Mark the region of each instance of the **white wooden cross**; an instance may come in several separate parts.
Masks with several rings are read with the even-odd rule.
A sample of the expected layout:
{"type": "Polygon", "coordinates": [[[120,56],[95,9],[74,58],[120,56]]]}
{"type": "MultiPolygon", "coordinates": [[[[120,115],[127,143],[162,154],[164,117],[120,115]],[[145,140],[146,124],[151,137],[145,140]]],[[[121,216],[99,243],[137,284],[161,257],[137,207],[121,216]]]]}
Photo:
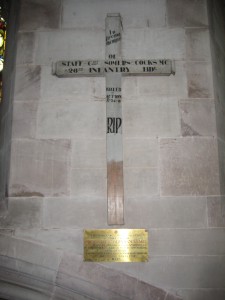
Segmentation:
{"type": "Polygon", "coordinates": [[[85,60],[59,61],[53,64],[53,74],[59,77],[95,76],[105,76],[106,80],[106,115],[107,119],[106,123],[107,141],[107,190],[108,212],[108,225],[120,225],[124,224],[124,202],[123,167],[122,118],[122,103],[121,80],[121,76],[138,75],[168,75],[175,74],[174,69],[174,62],[166,59],[140,59],[130,60],[122,59],[121,50],[121,19],[120,14],[107,14],[106,21],[106,46],[105,61],[99,60],[85,60]]]}

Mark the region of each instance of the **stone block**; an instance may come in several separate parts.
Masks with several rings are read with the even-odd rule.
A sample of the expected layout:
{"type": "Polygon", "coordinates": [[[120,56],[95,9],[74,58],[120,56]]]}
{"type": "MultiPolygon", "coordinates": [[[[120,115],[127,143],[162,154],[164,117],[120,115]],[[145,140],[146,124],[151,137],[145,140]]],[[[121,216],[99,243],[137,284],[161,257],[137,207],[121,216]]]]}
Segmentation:
{"type": "Polygon", "coordinates": [[[0,218],[0,227],[4,228],[28,228],[41,227],[43,223],[43,217],[42,213],[43,205],[42,199],[38,198],[19,198],[21,199],[15,198],[9,198],[8,201],[8,210],[6,215],[0,218]]]}
{"type": "Polygon", "coordinates": [[[84,102],[89,101],[101,101],[105,102],[106,98],[105,91],[105,78],[101,77],[85,77],[63,78],[59,78],[52,75],[52,71],[50,66],[42,66],[41,77],[41,101],[53,101],[60,100],[61,102],[70,100],[74,102],[78,102],[80,101],[84,102]]]}
{"type": "Polygon", "coordinates": [[[220,193],[221,195],[225,195],[225,141],[218,139],[218,148],[219,162],[220,180],[220,193]]]}
{"type": "Polygon", "coordinates": [[[105,31],[98,29],[91,28],[90,30],[82,29],[70,30],[52,31],[40,32],[36,33],[37,39],[37,48],[35,52],[35,63],[43,65],[50,65],[54,62],[59,60],[94,59],[105,59],[105,31]]]}
{"type": "Polygon", "coordinates": [[[131,198],[126,198],[125,203],[125,214],[126,226],[133,228],[205,228],[207,225],[207,205],[206,198],[202,197],[165,197],[161,198],[157,197],[135,197],[131,198]]]}
{"type": "Polygon", "coordinates": [[[41,67],[39,66],[27,65],[25,66],[17,66],[16,70],[15,89],[15,101],[20,101],[18,100],[26,101],[39,100],[40,96],[40,81],[41,67]]]}
{"type": "MultiPolygon", "coordinates": [[[[42,282],[48,282],[49,286],[49,290],[52,286],[52,283],[54,283],[56,276],[56,270],[53,270],[42,265],[36,265],[31,262],[28,262],[21,259],[0,257],[1,270],[3,266],[3,271],[6,267],[7,270],[13,270],[13,274],[16,274],[17,278],[19,273],[22,278],[22,286],[24,286],[24,284],[31,284],[31,289],[33,289],[33,285],[35,280],[27,280],[25,279],[30,278],[34,277],[38,278],[37,281],[40,281],[40,277],[42,280],[42,282]],[[24,273],[26,275],[23,277],[24,273]]],[[[30,295],[31,298],[27,298],[32,300],[32,296],[30,295]]],[[[30,251],[30,248],[29,250],[26,251],[30,251]]],[[[24,253],[26,253],[25,250],[24,253]]],[[[26,289],[29,290],[29,288],[26,289]]],[[[44,256],[44,251],[43,254],[44,256]]]]}
{"type": "Polygon", "coordinates": [[[215,101],[216,118],[217,130],[217,135],[221,140],[225,141],[225,110],[224,110],[222,105],[221,102],[217,101],[215,101]]]}
{"type": "Polygon", "coordinates": [[[48,28],[54,29],[59,27],[60,20],[61,4],[59,0],[48,0],[43,2],[42,0],[34,0],[30,1],[26,0],[22,1],[21,5],[20,14],[20,30],[25,30],[29,31],[34,30],[48,28]]]}
{"type": "MultiPolygon", "coordinates": [[[[222,49],[225,49],[225,43],[223,39],[224,33],[225,35],[224,24],[224,16],[220,17],[222,16],[219,17],[219,14],[223,13],[223,9],[219,9],[222,11],[218,14],[219,13],[214,13],[212,24],[212,29],[214,32],[213,37],[212,37],[217,45],[222,49]]],[[[222,7],[222,4],[221,5],[222,7]]],[[[215,5],[214,6],[215,8],[215,5]]]]}
{"type": "Polygon", "coordinates": [[[225,227],[225,197],[221,196],[222,197],[208,197],[207,201],[208,213],[208,226],[211,227],[225,227]]]}
{"type": "Polygon", "coordinates": [[[165,255],[165,256],[174,255],[224,255],[225,251],[225,228],[220,228],[216,229],[215,228],[211,229],[150,229],[149,234],[150,256],[165,255]]]}
{"type": "Polygon", "coordinates": [[[123,107],[124,117],[124,133],[126,137],[131,138],[142,138],[169,137],[175,137],[180,135],[180,126],[178,105],[178,101],[168,99],[164,99],[154,99],[150,101],[131,102],[125,102],[123,107]]]}
{"type": "Polygon", "coordinates": [[[8,254],[10,242],[10,238],[8,236],[0,235],[1,242],[0,247],[0,257],[2,256],[6,256],[8,254]]]}
{"type": "Polygon", "coordinates": [[[0,136],[0,148],[2,152],[5,146],[5,142],[4,139],[5,133],[4,135],[5,131],[6,123],[6,118],[7,114],[3,113],[3,111],[0,112],[2,112],[1,116],[0,127],[1,125],[0,136]]]}
{"type": "Polygon", "coordinates": [[[208,22],[207,17],[207,4],[205,0],[167,0],[167,21],[169,26],[182,27],[203,27],[207,26],[208,22]]]}
{"type": "Polygon", "coordinates": [[[184,300],[181,298],[177,295],[173,295],[168,293],[166,296],[165,300],[184,300]]]}
{"type": "Polygon", "coordinates": [[[220,289],[224,288],[225,268],[225,260],[224,256],[168,256],[170,257],[162,256],[150,256],[150,259],[148,263],[140,265],[139,272],[140,280],[145,281],[157,286],[162,286],[166,289],[178,289],[181,287],[192,289],[203,288],[207,287],[212,289],[216,288],[220,289]]]}
{"type": "Polygon", "coordinates": [[[212,76],[211,65],[211,64],[203,62],[190,62],[188,63],[187,64],[187,70],[188,92],[188,96],[191,98],[213,98],[212,76]]]}
{"type": "MultiPolygon", "coordinates": [[[[38,244],[6,236],[0,236],[1,242],[8,245],[7,253],[0,253],[7,257],[9,264],[8,263],[9,268],[14,269],[13,266],[19,271],[26,273],[26,272],[30,273],[33,269],[34,275],[37,270],[36,276],[39,270],[43,272],[43,268],[46,269],[46,274],[42,274],[41,279],[47,279],[49,274],[51,277],[51,281],[56,275],[61,259],[61,251],[56,251],[38,244]],[[20,267],[25,269],[20,269],[20,267]]],[[[4,267],[4,259],[5,258],[1,257],[1,267],[4,267]]],[[[5,263],[7,263],[7,259],[5,259],[5,263]]]]}
{"type": "Polygon", "coordinates": [[[149,284],[140,281],[122,272],[115,271],[108,265],[92,263],[93,262],[83,263],[80,257],[69,254],[65,254],[60,265],[57,280],[57,285],[63,286],[74,290],[82,295],[85,289],[86,295],[91,295],[97,299],[103,300],[108,299],[122,300],[129,299],[141,299],[164,300],[166,295],[165,291],[149,284]]]}
{"type": "Polygon", "coordinates": [[[0,165],[1,163],[0,173],[0,213],[4,213],[5,210],[7,210],[7,206],[6,204],[5,197],[7,196],[8,190],[8,182],[9,166],[10,160],[9,162],[10,150],[10,145],[7,144],[1,149],[0,154],[0,165]]]}
{"type": "Polygon", "coordinates": [[[185,59],[186,54],[185,37],[185,33],[184,29],[180,28],[159,28],[155,29],[149,28],[133,28],[131,29],[127,29],[122,36],[123,53],[123,57],[127,59],[163,59],[161,58],[170,59],[181,60],[185,59]],[[173,46],[176,45],[176,47],[173,46]]]}
{"type": "MultiPolygon", "coordinates": [[[[126,76],[122,77],[122,96],[123,106],[125,103],[125,101],[137,101],[141,100],[143,96],[140,96],[138,93],[138,76],[129,76],[125,77],[126,76]]],[[[157,77],[152,77],[153,79],[157,77]]],[[[148,82],[151,83],[151,81],[148,82]]]]}
{"type": "Polygon", "coordinates": [[[217,20],[217,21],[221,26],[223,25],[225,21],[224,19],[223,10],[221,5],[223,5],[222,1],[216,1],[218,2],[214,2],[210,3],[209,7],[211,11],[210,12],[210,16],[213,16],[213,19],[217,20]]]}
{"type": "MultiPolygon", "coordinates": [[[[166,295],[166,292],[156,287],[152,286],[144,282],[138,281],[136,288],[134,297],[131,298],[135,300],[144,299],[153,299],[151,300],[165,299],[166,295]]],[[[174,297],[173,299],[175,299],[174,297]]]]}
{"type": "Polygon", "coordinates": [[[60,291],[59,297],[64,297],[62,298],[58,298],[57,294],[55,294],[55,298],[52,299],[61,300],[65,299],[78,300],[82,300],[84,296],[85,298],[83,299],[93,299],[103,300],[107,299],[120,300],[126,300],[127,298],[120,295],[115,291],[116,292],[113,292],[104,287],[105,288],[103,288],[91,283],[85,279],[81,279],[76,276],[77,277],[71,277],[71,275],[68,275],[63,273],[59,273],[57,279],[57,285],[66,287],[64,288],[66,289],[60,291]],[[68,297],[73,297],[71,298],[66,298],[68,297]]]}
{"type": "Polygon", "coordinates": [[[4,193],[0,202],[0,217],[4,216],[3,217],[7,214],[8,207],[6,206],[8,205],[7,200],[9,200],[5,197],[4,193]]]}
{"type": "Polygon", "coordinates": [[[11,164],[11,169],[9,189],[9,195],[19,197],[44,196],[54,196],[67,195],[69,194],[70,174],[70,168],[71,145],[69,140],[22,140],[14,140],[12,145],[11,164]]]}
{"type": "Polygon", "coordinates": [[[36,132],[36,121],[37,111],[38,105],[36,101],[29,102],[25,102],[20,101],[20,102],[14,102],[13,115],[12,134],[12,138],[35,138],[36,132]]]}
{"type": "Polygon", "coordinates": [[[90,168],[88,169],[72,169],[71,174],[71,195],[77,198],[86,196],[87,197],[92,197],[96,198],[97,197],[101,198],[104,197],[106,198],[107,191],[106,190],[107,186],[106,181],[107,174],[106,176],[106,169],[100,169],[90,168]]]}
{"type": "MultiPolygon", "coordinates": [[[[214,65],[217,71],[217,72],[214,73],[214,76],[217,76],[224,80],[225,78],[225,71],[223,67],[223,66],[225,63],[225,54],[222,47],[221,49],[220,46],[216,43],[214,43],[211,51],[212,59],[212,60],[215,65],[214,65]]],[[[214,41],[212,36],[210,36],[212,40],[212,44],[214,41]]]]}
{"type": "Polygon", "coordinates": [[[160,177],[161,195],[166,196],[193,195],[219,195],[220,190],[218,156],[217,141],[212,138],[186,138],[184,139],[180,138],[178,139],[162,139],[160,142],[160,177]]]}
{"type": "Polygon", "coordinates": [[[203,289],[206,287],[209,289],[223,289],[224,285],[225,267],[224,269],[225,261],[224,256],[155,256],[151,256],[151,251],[150,253],[149,262],[144,264],[134,264],[114,264],[113,268],[123,272],[129,272],[129,276],[134,276],[140,280],[155,286],[160,286],[168,291],[172,290],[172,294],[181,287],[185,287],[187,289],[203,289]]]}
{"type": "Polygon", "coordinates": [[[18,33],[17,54],[16,63],[19,64],[30,64],[34,63],[34,58],[35,40],[36,38],[35,33],[31,32],[26,32],[22,33],[18,33]]]}
{"type": "Polygon", "coordinates": [[[11,241],[9,250],[8,255],[9,256],[15,257],[17,259],[24,261],[29,262],[35,265],[39,265],[44,267],[47,269],[57,271],[61,260],[61,253],[57,251],[53,250],[49,248],[23,241],[18,239],[19,240],[13,239],[15,240],[11,241]],[[13,250],[15,249],[16,251],[13,250]]]}
{"type": "Polygon", "coordinates": [[[40,103],[38,112],[37,129],[37,136],[41,138],[104,138],[106,133],[105,122],[106,118],[105,103],[91,101],[87,102],[78,102],[68,101],[64,103],[60,100],[54,102],[46,102],[40,103]]]}
{"type": "MultiPolygon", "coordinates": [[[[80,273],[80,269],[82,269],[83,264],[82,257],[80,256],[75,255],[67,253],[65,253],[63,257],[60,265],[56,283],[57,285],[62,286],[69,290],[73,290],[77,293],[81,294],[81,295],[85,294],[87,295],[89,294],[93,296],[97,297],[97,299],[102,299],[102,294],[103,292],[100,286],[93,285],[88,279],[83,277],[80,273]]],[[[92,266],[92,263],[88,263],[88,265],[91,264],[92,266]]],[[[106,292],[110,292],[108,290],[108,288],[106,292]]]]}
{"type": "Polygon", "coordinates": [[[187,60],[198,61],[210,61],[211,59],[210,45],[209,36],[209,30],[204,28],[194,28],[192,29],[186,29],[186,50],[187,60]]]}
{"type": "MultiPolygon", "coordinates": [[[[6,161],[5,157],[8,152],[7,149],[7,145],[4,145],[4,131],[3,133],[0,137],[1,140],[0,145],[1,143],[0,147],[1,151],[0,152],[0,160],[1,164],[0,175],[0,200],[1,198],[0,204],[0,206],[5,196],[6,188],[6,174],[8,167],[7,169],[6,161]]],[[[3,128],[5,127],[5,122],[0,122],[1,129],[4,130],[3,128]]]]}
{"type": "Polygon", "coordinates": [[[210,289],[204,288],[202,289],[181,289],[177,290],[177,293],[181,296],[183,300],[210,300],[214,299],[219,300],[224,300],[225,298],[225,289],[210,289]]]}
{"type": "Polygon", "coordinates": [[[13,236],[14,234],[14,229],[6,228],[2,229],[0,229],[0,235],[4,235],[13,236]]]}
{"type": "Polygon", "coordinates": [[[1,278],[4,278],[4,280],[1,280],[0,287],[0,297],[3,299],[16,299],[31,300],[29,299],[36,300],[49,300],[53,291],[53,285],[39,280],[32,279],[27,276],[23,274],[17,274],[12,271],[7,270],[2,268],[1,273],[5,272],[4,275],[0,274],[1,278]],[[32,286],[32,288],[27,288],[30,287],[32,286]]]}
{"type": "Polygon", "coordinates": [[[63,5],[62,28],[100,28],[105,29],[105,18],[108,13],[115,13],[119,12],[123,20],[123,26],[126,30],[127,27],[161,27],[165,26],[165,0],[155,0],[151,1],[141,0],[139,2],[126,0],[121,2],[117,0],[113,1],[108,0],[104,1],[100,1],[98,0],[94,2],[90,0],[84,2],[69,0],[65,0],[67,1],[63,1],[63,5]]]}
{"type": "MultiPolygon", "coordinates": [[[[222,75],[224,74],[219,74],[219,69],[216,69],[215,73],[214,71],[214,86],[215,96],[221,106],[224,112],[225,108],[225,87],[224,89],[225,81],[225,76],[222,75]]],[[[223,64],[225,62],[225,58],[223,62],[222,59],[220,63],[223,64]]]]}
{"type": "Polygon", "coordinates": [[[53,198],[45,199],[45,203],[44,216],[45,216],[44,223],[44,228],[63,228],[67,227],[76,228],[104,228],[107,224],[107,204],[106,197],[102,198],[98,197],[96,198],[84,197],[82,198],[71,198],[73,199],[65,198],[53,198]]]}
{"type": "MultiPolygon", "coordinates": [[[[13,111],[13,107],[10,106],[8,109],[7,113],[4,116],[2,120],[4,125],[3,126],[2,131],[3,129],[3,151],[7,151],[5,152],[9,154],[10,152],[8,152],[10,149],[11,143],[11,137],[12,125],[13,111]]],[[[9,159],[9,155],[5,155],[5,160],[9,159]]]]}
{"type": "Polygon", "coordinates": [[[83,229],[72,229],[68,228],[64,229],[36,229],[38,228],[33,229],[27,228],[28,229],[20,228],[15,229],[15,236],[20,239],[32,241],[46,245],[48,247],[73,252],[82,256],[83,252],[83,229]]]}
{"type": "MultiPolygon", "coordinates": [[[[117,275],[117,277],[113,277],[110,283],[113,282],[116,288],[111,284],[107,284],[107,280],[113,271],[108,268],[107,273],[108,275],[104,277],[100,284],[93,284],[87,280],[82,280],[77,277],[73,279],[65,273],[59,273],[58,280],[60,286],[65,286],[66,288],[64,291],[56,289],[55,296],[57,300],[70,299],[79,300],[84,299],[83,297],[84,293],[86,295],[85,299],[92,299],[88,297],[90,295],[96,299],[102,300],[109,299],[118,300],[133,299],[137,300],[141,299],[145,300],[149,299],[156,300],[164,300],[167,293],[163,290],[159,288],[143,282],[135,280],[129,276],[114,271],[117,275]],[[70,291],[75,291],[74,296],[70,291]],[[102,283],[105,283],[104,287],[102,287],[102,283]],[[76,298],[78,294],[80,297],[76,298]],[[129,290],[128,294],[126,290],[129,290]]],[[[171,300],[180,300],[181,298],[174,296],[170,294],[171,300]]],[[[102,273],[101,275],[94,280],[98,282],[100,276],[101,279],[102,273]]],[[[98,265],[98,273],[100,273],[100,268],[98,265]]]]}
{"type": "Polygon", "coordinates": [[[154,139],[136,138],[130,139],[126,138],[128,139],[124,139],[123,143],[124,155],[124,167],[131,168],[139,167],[140,168],[157,168],[158,166],[158,139],[154,139]]]}
{"type": "Polygon", "coordinates": [[[72,168],[76,169],[79,168],[106,168],[106,143],[105,139],[77,139],[72,141],[72,168]]]}
{"type": "Polygon", "coordinates": [[[156,168],[124,168],[124,193],[126,198],[135,197],[146,197],[150,196],[157,195],[159,194],[158,187],[158,169],[156,168]]]}
{"type": "Polygon", "coordinates": [[[137,97],[135,98],[126,90],[127,94],[126,98],[135,100],[139,99],[142,100],[146,100],[150,102],[152,98],[159,98],[170,99],[170,101],[179,97],[182,98],[187,98],[187,79],[185,67],[183,62],[175,61],[175,72],[176,72],[175,76],[171,75],[172,76],[145,76],[143,77],[139,76],[136,78],[137,82],[137,97]]]}
{"type": "Polygon", "coordinates": [[[181,100],[179,105],[180,109],[181,119],[181,128],[182,136],[217,136],[216,129],[215,104],[213,100],[209,99],[197,99],[193,100],[189,99],[190,100],[181,100]]]}
{"type": "Polygon", "coordinates": [[[90,299],[86,294],[84,295],[76,291],[67,289],[65,288],[59,287],[55,287],[54,292],[52,296],[52,300],[86,300],[90,299]]]}
{"type": "Polygon", "coordinates": [[[87,264],[83,263],[81,264],[78,272],[78,276],[82,278],[84,278],[91,283],[97,285],[102,288],[108,287],[106,288],[110,292],[115,292],[122,297],[132,298],[134,294],[135,288],[137,284],[137,279],[131,277],[112,269],[113,268],[106,268],[106,267],[99,264],[91,263],[91,262],[87,264]]]}

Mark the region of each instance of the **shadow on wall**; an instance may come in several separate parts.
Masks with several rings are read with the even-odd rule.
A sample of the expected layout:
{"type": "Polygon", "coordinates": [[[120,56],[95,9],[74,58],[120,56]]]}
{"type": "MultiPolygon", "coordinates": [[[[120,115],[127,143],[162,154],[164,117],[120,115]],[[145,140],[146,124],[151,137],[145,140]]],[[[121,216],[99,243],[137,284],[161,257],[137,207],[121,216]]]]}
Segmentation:
{"type": "Polygon", "coordinates": [[[9,14],[7,25],[7,35],[6,48],[5,63],[3,73],[3,98],[0,104],[0,203],[0,209],[6,209],[5,197],[7,197],[8,187],[9,170],[10,156],[11,134],[12,124],[13,99],[14,87],[15,69],[16,49],[16,40],[17,36],[18,20],[19,13],[20,1],[12,0],[7,1],[0,1],[0,5],[7,3],[9,14]]]}

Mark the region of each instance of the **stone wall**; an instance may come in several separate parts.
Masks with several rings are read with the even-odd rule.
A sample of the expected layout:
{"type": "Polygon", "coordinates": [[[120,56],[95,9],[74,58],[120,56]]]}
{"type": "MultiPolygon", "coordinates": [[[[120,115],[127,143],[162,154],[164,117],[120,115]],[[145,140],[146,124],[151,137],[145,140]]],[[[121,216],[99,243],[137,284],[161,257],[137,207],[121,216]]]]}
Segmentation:
{"type": "Polygon", "coordinates": [[[0,104],[0,202],[1,212],[3,212],[7,205],[6,199],[8,192],[8,183],[10,158],[11,138],[12,125],[13,97],[14,89],[15,67],[15,62],[17,41],[18,17],[19,1],[10,0],[7,5],[5,5],[8,9],[5,17],[7,22],[7,35],[6,52],[5,56],[6,60],[4,66],[3,79],[4,83],[3,90],[3,99],[0,104]]]}
{"type": "MultiPolygon", "coordinates": [[[[224,155],[225,147],[224,143],[225,139],[225,66],[225,44],[224,40],[225,28],[225,6],[224,1],[220,0],[221,1],[208,1],[208,11],[210,26],[211,49],[213,66],[214,86],[215,105],[216,111],[217,129],[218,141],[219,157],[220,173],[220,177],[221,195],[224,196],[225,194],[225,188],[224,155]]],[[[219,205],[224,206],[224,198],[220,198],[222,200],[218,201],[219,205]]]]}
{"type": "MultiPolygon", "coordinates": [[[[210,39],[206,1],[202,0],[126,0],[122,1],[96,0],[46,0],[22,1],[21,8],[14,103],[13,128],[8,212],[1,221],[2,232],[26,240],[44,244],[49,247],[82,255],[83,251],[82,237],[84,228],[107,228],[106,173],[105,78],[58,78],[51,75],[52,62],[64,59],[105,59],[105,18],[107,13],[119,12],[123,18],[122,53],[124,58],[166,58],[175,60],[176,75],[168,77],[126,77],[122,78],[124,166],[125,202],[125,225],[120,228],[145,228],[149,230],[149,245],[150,259],[148,263],[115,263],[103,265],[180,296],[186,300],[223,300],[225,295],[225,230],[224,207],[220,197],[223,193],[223,157],[218,158],[218,143],[223,146],[221,109],[215,111],[214,89],[211,58],[210,39]]],[[[215,65],[216,71],[222,63],[215,65]]]]}

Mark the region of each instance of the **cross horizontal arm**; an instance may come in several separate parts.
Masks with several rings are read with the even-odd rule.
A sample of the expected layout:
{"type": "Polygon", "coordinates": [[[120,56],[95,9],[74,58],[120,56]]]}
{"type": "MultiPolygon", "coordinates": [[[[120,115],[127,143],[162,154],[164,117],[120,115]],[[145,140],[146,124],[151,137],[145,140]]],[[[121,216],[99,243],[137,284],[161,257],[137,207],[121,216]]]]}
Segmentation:
{"type": "Polygon", "coordinates": [[[67,77],[88,76],[86,77],[95,76],[104,76],[108,73],[120,73],[124,76],[147,75],[155,75],[153,76],[161,75],[168,76],[172,74],[175,74],[174,63],[172,60],[162,59],[145,59],[127,60],[119,59],[117,60],[87,60],[83,61],[79,60],[69,61],[59,61],[53,64],[53,74],[59,77],[67,77]]]}

